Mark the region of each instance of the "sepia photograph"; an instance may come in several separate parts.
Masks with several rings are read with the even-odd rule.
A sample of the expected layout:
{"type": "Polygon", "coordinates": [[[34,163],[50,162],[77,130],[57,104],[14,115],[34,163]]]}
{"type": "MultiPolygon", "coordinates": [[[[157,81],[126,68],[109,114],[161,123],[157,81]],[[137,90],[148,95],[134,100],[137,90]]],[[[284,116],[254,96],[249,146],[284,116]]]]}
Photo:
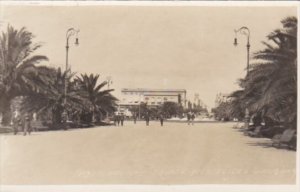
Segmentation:
{"type": "Polygon", "coordinates": [[[25,191],[77,191],[89,191],[84,187],[99,186],[98,191],[150,191],[151,187],[157,191],[176,191],[176,186],[185,186],[180,191],[189,191],[189,186],[204,187],[225,186],[239,187],[245,191],[256,191],[261,187],[262,191],[299,191],[297,140],[297,57],[299,5],[294,2],[181,2],[156,2],[146,1],[102,2],[88,1],[50,2],[32,1],[24,2],[0,1],[0,192],[25,191]],[[52,190],[46,186],[58,186],[52,190]],[[63,186],[74,186],[62,190],[63,186]],[[112,186],[104,190],[101,186],[112,186]],[[156,187],[164,187],[168,187],[160,190],[156,187]]]}

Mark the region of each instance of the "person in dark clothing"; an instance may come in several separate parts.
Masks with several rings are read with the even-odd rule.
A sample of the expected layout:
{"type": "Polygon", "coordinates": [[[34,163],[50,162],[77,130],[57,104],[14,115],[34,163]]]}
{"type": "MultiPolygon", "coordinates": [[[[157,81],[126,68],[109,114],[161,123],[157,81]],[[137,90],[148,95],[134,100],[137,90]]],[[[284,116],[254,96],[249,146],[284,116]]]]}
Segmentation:
{"type": "Polygon", "coordinates": [[[121,126],[123,126],[124,120],[124,115],[122,114],[121,113],[120,118],[121,126]]]}
{"type": "Polygon", "coordinates": [[[26,136],[27,132],[30,136],[31,132],[31,119],[28,113],[26,113],[24,117],[24,118],[23,122],[24,120],[23,126],[24,136],[26,136]]]}
{"type": "Polygon", "coordinates": [[[135,113],[133,116],[134,124],[136,124],[137,117],[135,113]]]}
{"type": "Polygon", "coordinates": [[[193,112],[191,115],[191,120],[193,126],[194,124],[195,114],[193,112]]]}
{"type": "Polygon", "coordinates": [[[164,119],[163,114],[159,114],[161,115],[159,117],[161,126],[163,126],[163,123],[164,119]]]}
{"type": "Polygon", "coordinates": [[[188,114],[187,112],[187,117],[188,125],[190,125],[191,116],[190,111],[188,114]]]}
{"type": "Polygon", "coordinates": [[[145,118],[147,127],[148,126],[149,126],[150,117],[148,112],[147,114],[146,112],[145,118]]]}
{"type": "Polygon", "coordinates": [[[119,115],[115,116],[117,117],[117,126],[121,125],[120,124],[120,116],[119,115]]]}
{"type": "Polygon", "coordinates": [[[13,125],[14,135],[18,135],[17,134],[20,129],[21,126],[22,128],[22,121],[20,115],[16,115],[13,119],[13,125]]]}
{"type": "Polygon", "coordinates": [[[114,124],[116,127],[117,123],[117,115],[115,113],[114,118],[114,124]]]}

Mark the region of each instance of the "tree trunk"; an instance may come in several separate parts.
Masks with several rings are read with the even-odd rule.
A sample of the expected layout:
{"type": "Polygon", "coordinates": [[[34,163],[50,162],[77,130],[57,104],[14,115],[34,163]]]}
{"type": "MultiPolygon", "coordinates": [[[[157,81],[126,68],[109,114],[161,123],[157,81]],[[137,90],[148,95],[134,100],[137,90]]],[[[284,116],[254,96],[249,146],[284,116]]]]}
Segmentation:
{"type": "Polygon", "coordinates": [[[11,121],[12,114],[10,106],[11,104],[11,100],[6,97],[1,97],[0,100],[0,112],[2,116],[2,124],[5,125],[9,125],[11,121]]]}
{"type": "Polygon", "coordinates": [[[92,114],[92,123],[95,123],[96,122],[95,115],[95,111],[93,109],[92,114]]]}
{"type": "Polygon", "coordinates": [[[53,129],[59,129],[60,125],[61,127],[62,121],[62,110],[59,108],[55,109],[57,110],[52,110],[52,123],[53,129]]]}

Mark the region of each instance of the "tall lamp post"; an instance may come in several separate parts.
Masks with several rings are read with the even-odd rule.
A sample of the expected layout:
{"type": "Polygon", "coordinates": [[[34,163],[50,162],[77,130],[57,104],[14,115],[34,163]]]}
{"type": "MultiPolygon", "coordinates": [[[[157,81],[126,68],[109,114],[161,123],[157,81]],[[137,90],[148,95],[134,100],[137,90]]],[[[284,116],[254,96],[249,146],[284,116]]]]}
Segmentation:
{"type": "MultiPolygon", "coordinates": [[[[107,87],[109,91],[110,88],[111,83],[112,85],[112,77],[111,76],[107,76],[106,79],[107,87]]],[[[105,109],[106,117],[107,120],[108,118],[108,113],[105,109]]]]}
{"type": "MultiPolygon", "coordinates": [[[[67,75],[69,68],[68,58],[69,46],[69,41],[70,37],[74,36],[75,35],[76,35],[75,44],[77,47],[79,44],[78,36],[79,30],[73,28],[69,28],[66,33],[66,63],[65,70],[66,75],[67,75]]],[[[67,82],[68,84],[67,78],[65,78],[64,95],[65,93],[64,102],[64,114],[66,119],[66,121],[68,117],[66,109],[67,97],[66,99],[67,91],[67,85],[68,87],[67,82]]]]}
{"type": "MultiPolygon", "coordinates": [[[[237,40],[237,35],[238,33],[246,36],[247,38],[247,46],[246,44],[247,52],[247,76],[249,72],[249,60],[250,44],[250,29],[247,27],[244,26],[236,30],[234,30],[235,33],[234,46],[237,46],[238,45],[237,40]]],[[[246,106],[245,113],[245,128],[248,129],[249,125],[250,116],[249,115],[249,111],[247,107],[246,106]]]]}

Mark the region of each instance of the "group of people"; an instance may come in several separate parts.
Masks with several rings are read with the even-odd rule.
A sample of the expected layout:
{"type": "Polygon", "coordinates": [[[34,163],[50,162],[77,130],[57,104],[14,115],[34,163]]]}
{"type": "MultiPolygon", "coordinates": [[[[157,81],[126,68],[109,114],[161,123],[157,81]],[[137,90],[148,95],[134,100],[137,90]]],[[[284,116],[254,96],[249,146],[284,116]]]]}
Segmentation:
{"type": "MultiPolygon", "coordinates": [[[[19,131],[23,131],[23,135],[26,136],[27,134],[30,135],[32,131],[32,129],[31,122],[34,117],[34,115],[30,115],[29,113],[25,113],[25,115],[16,114],[13,118],[13,130],[15,135],[17,135],[19,131]]],[[[114,119],[114,124],[117,126],[123,126],[124,124],[125,118],[124,114],[120,113],[122,114],[115,114],[114,119]]],[[[188,112],[187,115],[187,119],[188,125],[192,124],[193,125],[194,124],[195,114],[191,112],[188,112]]],[[[151,114],[147,113],[144,115],[144,119],[146,123],[146,126],[149,126],[150,122],[150,115],[151,114]]],[[[158,115],[157,118],[160,122],[160,125],[163,126],[165,117],[162,113],[158,115]]],[[[136,124],[137,119],[137,115],[135,114],[134,113],[133,118],[134,124],[136,124]]]]}
{"type": "MultiPolygon", "coordinates": [[[[121,124],[122,127],[124,124],[125,118],[123,114],[115,114],[114,117],[114,125],[119,126],[121,124]]],[[[150,115],[151,114],[147,113],[144,115],[144,119],[146,123],[146,126],[149,126],[150,121],[151,117],[150,119],[150,115]]],[[[158,118],[160,121],[161,126],[163,126],[164,120],[164,115],[162,114],[161,113],[158,117],[158,118]]],[[[135,125],[137,120],[137,115],[135,114],[131,117],[133,117],[133,121],[135,125]]]]}
{"type": "Polygon", "coordinates": [[[13,127],[14,135],[17,135],[19,131],[23,131],[23,135],[26,136],[27,134],[30,135],[32,131],[31,122],[32,119],[28,112],[24,114],[26,115],[22,116],[20,114],[16,114],[13,118],[13,127]]]}
{"type": "MultiPolygon", "coordinates": [[[[116,114],[114,117],[114,123],[117,127],[118,126],[121,124],[122,127],[124,124],[124,122],[125,118],[123,114],[116,114]]],[[[196,114],[192,112],[188,112],[187,115],[187,121],[188,125],[194,125],[195,115],[196,114]]],[[[149,126],[150,120],[151,118],[149,113],[146,113],[143,117],[146,123],[146,126],[149,126]]],[[[162,113],[158,115],[157,118],[160,122],[161,127],[162,126],[164,125],[164,121],[165,117],[162,113]]],[[[136,114],[132,114],[134,115],[132,116],[134,124],[136,124],[137,119],[137,115],[136,114]]]]}
{"type": "Polygon", "coordinates": [[[125,118],[123,114],[116,114],[114,117],[114,123],[117,127],[118,126],[121,124],[122,127],[124,124],[124,122],[125,118]]]}
{"type": "MultiPolygon", "coordinates": [[[[149,113],[146,113],[145,116],[146,126],[149,126],[150,118],[150,117],[149,113]]],[[[159,114],[158,118],[160,122],[161,126],[163,126],[164,119],[164,115],[163,114],[159,114]]]]}

